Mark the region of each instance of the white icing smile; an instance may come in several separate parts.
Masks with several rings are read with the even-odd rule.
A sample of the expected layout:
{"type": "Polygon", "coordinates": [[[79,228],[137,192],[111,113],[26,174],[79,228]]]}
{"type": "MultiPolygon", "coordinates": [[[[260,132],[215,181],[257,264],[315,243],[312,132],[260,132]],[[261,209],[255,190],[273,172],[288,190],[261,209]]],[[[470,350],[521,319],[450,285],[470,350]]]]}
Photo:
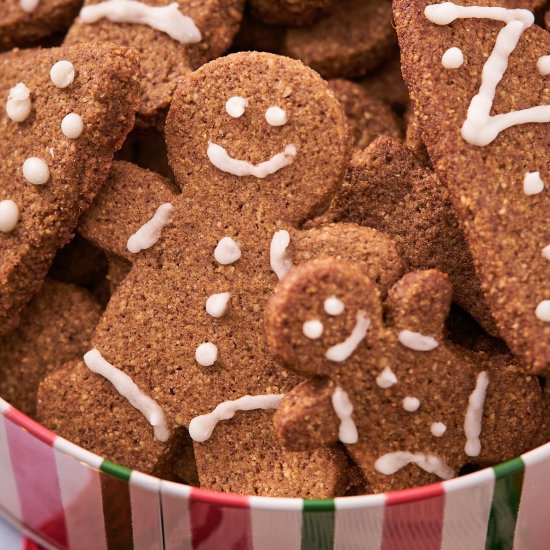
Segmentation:
{"type": "Polygon", "coordinates": [[[297,154],[296,147],[292,144],[287,145],[283,151],[275,155],[270,159],[255,165],[247,161],[233,158],[227,153],[226,149],[219,145],[209,142],[207,153],[208,158],[213,165],[224,172],[237,176],[254,176],[262,179],[293,163],[297,154]]]}

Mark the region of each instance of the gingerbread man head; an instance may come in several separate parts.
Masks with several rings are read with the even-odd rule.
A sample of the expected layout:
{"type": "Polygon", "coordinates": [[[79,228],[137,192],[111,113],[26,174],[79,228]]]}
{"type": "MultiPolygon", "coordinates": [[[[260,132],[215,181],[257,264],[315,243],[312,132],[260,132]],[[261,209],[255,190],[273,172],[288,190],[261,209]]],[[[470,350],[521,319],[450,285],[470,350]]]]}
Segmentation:
{"type": "Polygon", "coordinates": [[[436,271],[413,272],[403,277],[391,290],[385,315],[379,295],[371,280],[357,267],[347,262],[325,259],[298,266],[282,281],[266,309],[266,328],[271,349],[280,364],[313,380],[300,385],[284,399],[276,414],[276,424],[283,441],[293,448],[307,448],[336,439],[342,441],[363,471],[375,491],[399,489],[455,476],[465,463],[487,464],[511,457],[526,449],[540,420],[541,408],[540,388],[536,379],[523,374],[514,367],[476,361],[465,352],[445,343],[443,325],[450,305],[451,288],[446,276],[436,271]],[[312,422],[321,427],[317,432],[310,429],[312,422]]]}

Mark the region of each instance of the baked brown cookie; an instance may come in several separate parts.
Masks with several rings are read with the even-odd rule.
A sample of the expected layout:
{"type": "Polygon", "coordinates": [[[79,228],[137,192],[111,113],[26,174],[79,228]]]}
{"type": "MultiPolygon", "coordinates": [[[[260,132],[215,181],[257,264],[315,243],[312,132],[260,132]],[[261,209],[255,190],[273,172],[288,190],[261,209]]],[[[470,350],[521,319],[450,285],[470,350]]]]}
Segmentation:
{"type": "Polygon", "coordinates": [[[105,44],[58,49],[14,51],[0,56],[0,90],[7,102],[0,112],[0,121],[2,169],[0,175],[0,334],[5,334],[15,327],[22,308],[39,289],[57,250],[69,240],[81,213],[89,204],[108,174],[114,151],[119,148],[133,124],[139,93],[137,78],[138,64],[135,53],[123,47],[105,44]]]}
{"type": "MultiPolygon", "coordinates": [[[[548,242],[550,231],[548,181],[550,177],[548,150],[550,143],[550,127],[547,122],[550,117],[550,89],[548,85],[547,56],[550,46],[550,35],[533,23],[533,15],[527,11],[494,11],[498,2],[493,2],[483,11],[484,19],[477,19],[469,7],[446,3],[440,5],[422,0],[397,0],[393,6],[402,52],[403,70],[418,115],[423,138],[438,176],[448,189],[460,222],[464,229],[486,300],[497,323],[500,333],[514,354],[533,372],[543,372],[550,364],[550,291],[548,242]],[[497,35],[506,48],[495,47],[497,35]]],[[[517,7],[523,3],[509,1],[504,5],[517,7]]],[[[467,4],[487,5],[486,1],[467,4]]]]}
{"type": "Polygon", "coordinates": [[[114,254],[108,254],[108,269],[107,278],[109,285],[110,294],[112,295],[120,284],[128,274],[131,268],[131,262],[121,257],[114,254]]]}
{"type": "Polygon", "coordinates": [[[27,306],[22,315],[20,324],[16,330],[0,340],[0,396],[27,415],[34,416],[36,412],[36,401],[39,382],[53,369],[67,361],[77,359],[89,348],[92,336],[100,316],[100,307],[91,294],[84,290],[72,285],[51,280],[46,280],[42,289],[27,306]]]}
{"type": "Polygon", "coordinates": [[[245,10],[239,30],[235,36],[231,49],[232,52],[245,51],[251,51],[266,52],[280,54],[282,49],[283,42],[286,31],[286,27],[278,25],[267,24],[254,18],[250,15],[249,10],[245,10]]]}
{"type": "Polygon", "coordinates": [[[309,27],[288,29],[283,49],[287,55],[299,59],[318,72],[325,78],[352,77],[361,77],[377,66],[393,52],[396,43],[395,32],[392,26],[391,2],[387,0],[343,0],[334,4],[329,14],[309,27]]]}
{"type": "Polygon", "coordinates": [[[350,125],[354,147],[358,149],[364,148],[381,135],[387,135],[399,139],[402,134],[401,124],[398,117],[386,103],[372,96],[359,84],[343,79],[328,80],[329,87],[341,103],[343,107],[350,125]]]}
{"type": "Polygon", "coordinates": [[[86,0],[78,18],[69,30],[65,43],[70,44],[107,41],[129,46],[139,51],[142,70],[143,97],[139,110],[140,120],[147,124],[161,124],[178,82],[188,77],[191,71],[207,61],[223,54],[229,47],[241,21],[244,0],[178,0],[171,3],[165,0],[151,0],[137,2],[125,0],[86,0]],[[148,24],[137,24],[137,20],[144,21],[147,16],[148,24]]]}
{"type": "Polygon", "coordinates": [[[540,423],[542,412],[541,391],[536,377],[527,375],[515,366],[487,360],[474,361],[472,355],[446,342],[443,334],[444,322],[449,310],[452,289],[445,275],[435,270],[408,273],[390,290],[385,316],[376,286],[357,265],[328,258],[303,264],[295,268],[279,284],[265,311],[265,325],[270,347],[277,361],[295,373],[313,378],[286,395],[275,414],[275,424],[283,442],[295,449],[315,447],[339,439],[365,474],[374,492],[402,489],[456,476],[460,467],[467,463],[491,464],[516,456],[527,449],[540,423]]]}
{"type": "Polygon", "coordinates": [[[405,145],[414,152],[419,161],[427,168],[433,169],[427,150],[422,139],[421,130],[417,115],[411,110],[408,117],[406,131],[405,145]]]}
{"type": "Polygon", "coordinates": [[[75,18],[83,0],[1,0],[0,5],[0,50],[34,43],[57,32],[68,28],[71,22],[75,18]]]}
{"type": "MultiPolygon", "coordinates": [[[[112,395],[128,413],[119,408],[116,422],[124,422],[124,433],[119,432],[118,459],[127,466],[153,471],[165,460],[175,431],[190,426],[201,486],[246,494],[322,497],[344,492],[347,485],[346,459],[338,447],[294,454],[281,448],[272,430],[272,411],[283,393],[300,381],[272,363],[262,327],[263,308],[277,280],[289,270],[290,263],[311,254],[355,259],[365,272],[387,289],[403,270],[392,241],[372,229],[340,224],[310,232],[299,230],[300,224],[323,208],[343,178],[351,148],[344,111],[322,78],[298,61],[265,53],[239,53],[208,63],[193,73],[177,90],[167,119],[166,132],[170,163],[183,194],[171,199],[172,208],[161,214],[130,243],[146,249],[135,258],[132,269],[113,295],[94,338],[95,351],[85,357],[89,367],[108,376],[115,371],[128,375],[139,390],[156,405],[153,416],[143,409],[155,428],[109,385],[95,375],[63,385],[63,401],[92,383],[101,399],[90,399],[91,416],[80,404],[55,411],[45,403],[40,416],[47,426],[54,423],[61,434],[73,434],[76,414],[81,439],[104,455],[116,449],[103,449],[97,432],[109,432],[114,421],[111,411],[112,395]]],[[[129,213],[112,212],[122,227],[129,227],[129,213]]],[[[43,385],[44,391],[56,392],[54,381],[43,385]]],[[[104,228],[110,221],[98,210],[104,228]]],[[[146,207],[133,211],[139,217],[146,207]]]]}
{"type": "Polygon", "coordinates": [[[250,0],[251,11],[254,17],[266,23],[271,24],[294,26],[302,26],[311,24],[323,14],[327,12],[331,6],[337,3],[336,0],[250,0]]]}

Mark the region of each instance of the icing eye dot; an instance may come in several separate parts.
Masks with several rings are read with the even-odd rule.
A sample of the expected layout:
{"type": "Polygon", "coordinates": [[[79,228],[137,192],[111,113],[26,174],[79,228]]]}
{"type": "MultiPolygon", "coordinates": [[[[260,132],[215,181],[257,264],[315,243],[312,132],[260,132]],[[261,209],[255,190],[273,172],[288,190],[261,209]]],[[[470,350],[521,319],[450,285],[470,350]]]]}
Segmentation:
{"type": "Polygon", "coordinates": [[[30,95],[30,90],[24,83],[20,82],[10,89],[7,102],[6,103],[6,113],[11,120],[18,123],[22,122],[31,114],[32,106],[30,95]]]}
{"type": "Polygon", "coordinates": [[[445,433],[447,429],[446,425],[444,423],[440,422],[435,422],[433,423],[432,423],[430,428],[431,434],[435,437],[442,437],[445,433]]]}
{"type": "Polygon", "coordinates": [[[208,297],[205,307],[207,314],[215,318],[221,318],[226,312],[229,303],[230,295],[229,291],[224,293],[214,294],[208,297]]]}
{"type": "Polygon", "coordinates": [[[406,396],[403,400],[402,404],[404,409],[408,412],[414,412],[418,410],[420,406],[420,402],[418,398],[414,397],[406,396]]]}
{"type": "Polygon", "coordinates": [[[376,382],[379,387],[383,389],[386,389],[396,384],[398,380],[394,372],[390,367],[386,367],[376,378],[376,382]]]}
{"type": "Polygon", "coordinates": [[[538,319],[544,322],[550,322],[550,300],[545,300],[540,302],[537,307],[535,313],[538,319]]]}
{"type": "Polygon", "coordinates": [[[235,240],[230,237],[223,237],[218,243],[215,249],[214,253],[214,257],[216,261],[222,265],[229,265],[235,262],[240,259],[241,255],[241,250],[239,244],[235,240]]]}
{"type": "Polygon", "coordinates": [[[225,105],[226,111],[230,116],[234,118],[238,118],[243,115],[248,104],[248,100],[246,98],[235,96],[228,99],[225,105]]]}
{"type": "Polygon", "coordinates": [[[529,196],[534,195],[541,193],[544,189],[544,183],[540,176],[540,172],[529,172],[525,174],[524,181],[523,190],[525,194],[529,196]]]}
{"type": "Polygon", "coordinates": [[[276,106],[272,106],[267,109],[265,113],[265,118],[268,124],[272,126],[282,126],[286,123],[288,119],[286,111],[276,106]]]}
{"type": "Polygon", "coordinates": [[[53,65],[50,71],[50,77],[52,81],[55,86],[62,89],[68,87],[73,82],[75,75],[75,71],[74,67],[72,63],[66,60],[61,60],[53,65]]]}
{"type": "Polygon", "coordinates": [[[31,13],[35,11],[39,4],[40,0],[20,0],[19,2],[21,9],[27,13],[31,13]]]}
{"type": "Polygon", "coordinates": [[[545,76],[550,74],[550,55],[546,55],[540,57],[537,62],[537,68],[542,76],[545,76]]]}
{"type": "Polygon", "coordinates": [[[5,233],[9,233],[14,230],[19,220],[20,214],[19,209],[16,203],[12,200],[7,199],[0,201],[0,232],[5,233]]]}
{"type": "Polygon", "coordinates": [[[303,325],[303,334],[308,338],[313,340],[318,339],[322,336],[324,329],[322,322],[318,320],[312,320],[306,321],[303,325]]]}
{"type": "Polygon", "coordinates": [[[36,157],[30,157],[25,160],[22,168],[25,179],[30,183],[36,185],[44,185],[49,179],[50,175],[48,166],[43,159],[36,157]]]}
{"type": "Polygon", "coordinates": [[[64,117],[61,123],[61,129],[63,133],[67,138],[71,139],[75,139],[79,137],[82,133],[84,127],[83,122],[81,116],[75,113],[70,113],[64,117]]]}
{"type": "Polygon", "coordinates": [[[444,68],[449,69],[457,69],[463,65],[464,61],[464,57],[463,53],[459,48],[455,47],[451,47],[443,54],[441,62],[444,68]]]}
{"type": "Polygon", "coordinates": [[[550,245],[547,245],[542,251],[542,256],[546,259],[550,261],[550,245]]]}
{"type": "Polygon", "coordinates": [[[216,362],[218,354],[218,349],[216,345],[212,343],[208,342],[199,345],[196,349],[195,358],[198,364],[205,367],[212,366],[216,362]]]}
{"type": "Polygon", "coordinates": [[[345,309],[344,303],[335,296],[331,296],[324,301],[324,309],[327,314],[333,316],[337,316],[343,313],[345,309]]]}

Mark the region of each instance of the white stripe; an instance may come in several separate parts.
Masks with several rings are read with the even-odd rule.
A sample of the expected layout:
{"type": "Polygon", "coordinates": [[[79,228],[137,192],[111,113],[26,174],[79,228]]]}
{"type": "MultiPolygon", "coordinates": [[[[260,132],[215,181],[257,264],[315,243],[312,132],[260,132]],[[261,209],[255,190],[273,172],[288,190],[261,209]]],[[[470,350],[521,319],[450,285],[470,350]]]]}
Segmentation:
{"type": "Polygon", "coordinates": [[[191,488],[187,486],[167,481],[161,481],[160,485],[164,533],[165,550],[192,550],[191,535],[191,529],[189,507],[189,499],[191,488]]]}
{"type": "Polygon", "coordinates": [[[24,550],[25,544],[24,535],[17,530],[13,526],[3,519],[0,518],[0,548],[3,548],[11,550],[24,550]]]}
{"type": "Polygon", "coordinates": [[[61,495],[66,521],[69,547],[80,550],[99,550],[108,549],[103,515],[100,473],[60,450],[54,444],[54,452],[61,495]]]}
{"type": "Polygon", "coordinates": [[[98,470],[99,470],[104,459],[63,438],[57,436],[54,442],[53,447],[57,450],[73,457],[80,462],[82,462],[98,470]]]}
{"type": "Polygon", "coordinates": [[[162,550],[163,546],[162,539],[162,532],[160,502],[160,480],[151,476],[138,472],[132,471],[129,484],[132,516],[133,546],[135,550],[162,550]]]}
{"type": "Polygon", "coordinates": [[[548,515],[548,496],[550,492],[550,442],[543,446],[522,456],[525,466],[523,486],[515,533],[514,546],[515,550],[548,548],[550,537],[550,523],[548,515]]]}
{"type": "Polygon", "coordinates": [[[479,472],[451,480],[443,483],[445,494],[445,501],[444,520],[441,550],[485,550],[486,534],[493,494],[495,478],[493,470],[489,468],[479,472]]]}
{"type": "MultiPolygon", "coordinates": [[[[5,425],[6,419],[0,415],[0,507],[3,508],[18,519],[22,518],[21,506],[16,483],[12,467],[5,425]]],[[[3,407],[2,414],[6,411],[8,407],[3,407]]]]}
{"type": "Polygon", "coordinates": [[[253,547],[263,550],[300,550],[301,544],[302,518],[303,501],[299,499],[271,499],[260,497],[250,497],[249,499],[252,527],[253,547]]]}
{"type": "Polygon", "coordinates": [[[380,550],[382,540],[385,499],[385,495],[370,495],[366,496],[335,498],[335,533],[334,550],[346,550],[357,548],[364,550],[380,550]]]}

